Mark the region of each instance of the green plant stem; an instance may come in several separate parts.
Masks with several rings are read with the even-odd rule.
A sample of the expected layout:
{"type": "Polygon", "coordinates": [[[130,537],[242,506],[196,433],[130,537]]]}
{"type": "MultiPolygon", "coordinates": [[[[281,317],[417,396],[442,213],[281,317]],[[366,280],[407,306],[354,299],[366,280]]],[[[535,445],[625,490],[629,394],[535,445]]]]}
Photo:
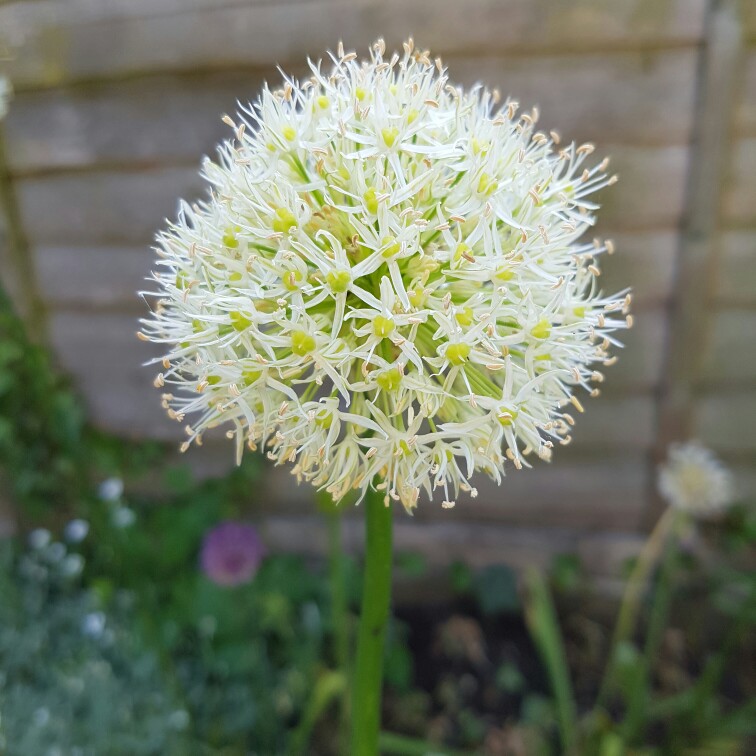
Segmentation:
{"type": "Polygon", "coordinates": [[[620,644],[630,639],[634,633],[641,604],[649,579],[661,557],[671,529],[676,519],[676,512],[668,508],[657,523],[649,537],[644,544],[626,584],[610,646],[606,671],[597,698],[597,706],[602,706],[610,690],[616,652],[620,644]]]}
{"type": "MultiPolygon", "coordinates": [[[[349,620],[347,603],[342,530],[342,515],[340,510],[335,509],[328,514],[329,556],[329,572],[330,576],[334,641],[334,658],[338,669],[345,680],[349,680],[349,620]]],[[[344,685],[341,694],[341,704],[339,724],[339,741],[341,745],[340,752],[347,752],[349,711],[350,706],[349,693],[349,685],[344,685]]]]}
{"type": "Polygon", "coordinates": [[[323,713],[337,696],[346,688],[345,679],[342,673],[330,671],[323,674],[317,683],[299,725],[292,735],[291,744],[291,753],[296,754],[306,754],[312,732],[323,713]]]}
{"type": "Polygon", "coordinates": [[[381,704],[385,633],[390,600],[392,556],[392,507],[384,505],[382,491],[369,491],[364,502],[366,530],[365,557],[362,599],[352,705],[352,736],[350,756],[377,756],[381,714],[381,704]]]}
{"type": "Polygon", "coordinates": [[[675,530],[672,526],[668,531],[658,577],[652,599],[643,657],[640,661],[637,684],[628,706],[625,722],[625,736],[628,742],[632,742],[634,738],[642,738],[645,731],[653,684],[653,674],[655,662],[662,640],[668,617],[672,591],[672,579],[677,552],[677,544],[675,530]]]}
{"type": "Polygon", "coordinates": [[[382,754],[396,756],[427,756],[431,754],[435,756],[472,756],[470,751],[463,752],[449,749],[427,741],[387,732],[381,732],[379,741],[382,754]]]}
{"type": "Polygon", "coordinates": [[[548,586],[542,575],[535,569],[529,569],[525,576],[527,591],[525,606],[525,618],[531,635],[546,668],[556,705],[562,749],[560,753],[569,753],[574,744],[578,717],[576,704],[571,682],[562,635],[558,619],[548,586]]]}

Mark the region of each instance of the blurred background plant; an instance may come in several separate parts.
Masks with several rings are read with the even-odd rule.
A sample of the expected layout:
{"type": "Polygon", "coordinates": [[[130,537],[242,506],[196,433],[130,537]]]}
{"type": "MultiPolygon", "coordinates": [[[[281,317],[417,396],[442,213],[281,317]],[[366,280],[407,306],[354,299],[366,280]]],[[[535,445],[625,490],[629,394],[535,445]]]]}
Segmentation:
{"type": "MultiPolygon", "coordinates": [[[[89,429],[74,394],[54,372],[44,350],[30,342],[4,300],[0,398],[4,421],[0,447],[3,475],[21,506],[22,539],[3,543],[0,577],[3,599],[0,609],[0,731],[7,754],[96,753],[340,753],[350,672],[345,663],[360,588],[357,564],[343,553],[341,514],[325,501],[319,506],[331,532],[328,562],[265,552],[264,541],[249,523],[260,467],[252,456],[229,476],[197,483],[187,468],[166,464],[158,445],[126,443],[89,429]]],[[[756,516],[751,505],[730,506],[727,473],[704,449],[675,449],[660,484],[672,504],[629,569],[617,623],[605,609],[612,601],[590,584],[576,555],[560,555],[546,578],[530,571],[522,592],[516,573],[501,564],[478,571],[456,562],[443,579],[451,591],[439,602],[399,605],[391,622],[386,655],[385,754],[464,753],[498,754],[747,753],[756,717],[753,666],[756,650],[750,630],[756,617],[756,584],[753,568],[756,516]],[[713,489],[696,477],[710,463],[713,489]]],[[[430,573],[424,557],[403,551],[396,556],[397,579],[421,586],[430,573]]]]}

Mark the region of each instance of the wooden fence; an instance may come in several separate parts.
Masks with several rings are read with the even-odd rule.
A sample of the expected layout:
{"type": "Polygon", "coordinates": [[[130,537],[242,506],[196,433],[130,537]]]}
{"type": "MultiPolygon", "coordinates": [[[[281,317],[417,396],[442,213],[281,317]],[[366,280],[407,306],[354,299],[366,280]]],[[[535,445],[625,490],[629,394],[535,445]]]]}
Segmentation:
{"type": "MultiPolygon", "coordinates": [[[[601,154],[610,154],[621,181],[604,196],[599,233],[615,239],[618,253],[607,260],[602,282],[607,290],[631,285],[635,291],[635,325],[618,365],[609,369],[603,396],[589,402],[569,449],[559,449],[553,464],[509,476],[500,490],[483,484],[480,497],[449,512],[426,504],[412,521],[401,519],[398,537],[402,547],[421,549],[437,562],[460,556],[478,562],[548,560],[555,552],[577,549],[599,571],[626,555],[659,511],[654,492],[655,465],[669,441],[695,434],[716,449],[734,467],[745,490],[754,490],[756,446],[756,2],[732,0],[168,0],[21,0],[0,5],[0,39],[8,54],[4,66],[17,90],[2,132],[0,247],[3,279],[32,328],[53,347],[61,367],[73,376],[97,425],[125,436],[176,440],[178,429],[162,415],[149,373],[140,366],[150,351],[133,337],[142,308],[135,294],[151,265],[150,241],[165,217],[174,215],[177,198],[199,194],[198,161],[227,133],[219,115],[254,96],[263,80],[276,80],[275,65],[301,72],[306,55],[317,56],[340,41],[361,52],[379,35],[395,46],[408,36],[444,57],[453,79],[465,84],[480,80],[541,109],[544,126],[557,127],[565,137],[596,142],[601,154]]],[[[282,471],[271,471],[255,503],[273,544],[295,549],[317,548],[323,536],[309,506],[310,491],[295,488],[282,471]]],[[[218,443],[189,458],[200,475],[227,468],[233,451],[218,443]]]]}

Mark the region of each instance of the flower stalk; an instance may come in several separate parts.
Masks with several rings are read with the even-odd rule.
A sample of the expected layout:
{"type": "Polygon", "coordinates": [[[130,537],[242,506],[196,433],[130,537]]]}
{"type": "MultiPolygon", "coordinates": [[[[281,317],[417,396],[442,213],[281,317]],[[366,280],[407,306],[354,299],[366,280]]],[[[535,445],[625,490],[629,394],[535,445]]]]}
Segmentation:
{"type": "Polygon", "coordinates": [[[366,530],[362,606],[359,626],[352,706],[352,739],[350,753],[354,756],[377,756],[381,717],[381,699],[384,661],[384,645],[391,590],[392,554],[392,509],[385,504],[382,492],[371,490],[365,500],[365,518],[366,530]]]}

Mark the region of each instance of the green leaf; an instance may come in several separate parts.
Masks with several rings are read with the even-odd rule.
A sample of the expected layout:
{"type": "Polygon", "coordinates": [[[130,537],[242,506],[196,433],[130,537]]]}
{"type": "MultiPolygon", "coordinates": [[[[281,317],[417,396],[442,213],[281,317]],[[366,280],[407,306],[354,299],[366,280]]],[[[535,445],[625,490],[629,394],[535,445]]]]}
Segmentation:
{"type": "Polygon", "coordinates": [[[473,580],[472,572],[468,565],[460,561],[455,561],[450,568],[450,582],[453,591],[458,594],[467,594],[472,590],[473,580]]]}
{"type": "Polygon", "coordinates": [[[404,573],[406,576],[415,578],[420,577],[426,574],[428,567],[426,558],[421,554],[410,552],[402,552],[395,555],[395,564],[397,571],[404,573]]]}
{"type": "Polygon", "coordinates": [[[577,709],[569,674],[563,640],[556,613],[546,582],[538,571],[531,569],[526,574],[526,588],[525,617],[531,635],[546,668],[556,705],[563,752],[567,753],[574,742],[577,723],[577,709]]]}
{"type": "Polygon", "coordinates": [[[521,608],[517,588],[517,579],[513,570],[503,565],[495,565],[485,569],[476,576],[474,583],[474,592],[483,613],[489,615],[509,613],[515,613],[521,608]]]}

